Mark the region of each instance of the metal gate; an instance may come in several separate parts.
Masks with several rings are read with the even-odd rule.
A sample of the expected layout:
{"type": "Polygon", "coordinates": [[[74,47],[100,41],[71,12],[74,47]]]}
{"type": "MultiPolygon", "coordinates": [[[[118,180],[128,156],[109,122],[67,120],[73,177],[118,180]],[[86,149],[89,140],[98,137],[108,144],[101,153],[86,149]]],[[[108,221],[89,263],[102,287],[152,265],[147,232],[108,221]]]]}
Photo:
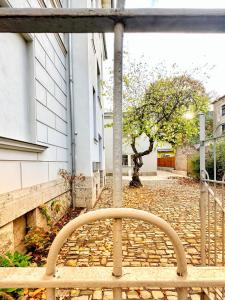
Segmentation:
{"type": "MultiPolygon", "coordinates": [[[[205,167],[201,165],[202,175],[201,205],[202,235],[202,267],[187,267],[184,250],[182,245],[177,235],[168,223],[154,215],[138,210],[121,208],[122,204],[122,76],[123,54],[123,32],[225,32],[225,17],[225,10],[184,10],[146,9],[124,10],[124,0],[119,0],[116,9],[109,10],[105,9],[6,9],[0,8],[0,32],[89,32],[114,32],[114,111],[113,156],[114,160],[113,179],[113,208],[100,210],[88,213],[77,218],[64,227],[56,238],[51,247],[49,254],[46,268],[0,268],[0,288],[15,287],[45,287],[48,291],[48,300],[55,300],[55,288],[89,287],[98,288],[113,288],[114,299],[121,300],[122,287],[143,287],[176,288],[178,293],[178,300],[187,300],[187,289],[193,287],[199,287],[203,289],[216,288],[221,288],[223,298],[225,283],[225,266],[204,267],[206,263],[206,252],[211,253],[206,246],[206,218],[207,214],[206,207],[208,196],[213,197],[215,213],[219,208],[222,212],[222,225],[224,221],[224,206],[217,200],[207,185],[210,181],[205,175],[205,167]],[[114,263],[113,268],[81,268],[55,267],[56,258],[62,244],[75,229],[87,223],[106,218],[114,218],[113,233],[113,257],[114,263]],[[177,268],[171,267],[122,268],[122,218],[132,218],[144,221],[156,225],[164,231],[173,243],[177,258],[177,268]]],[[[204,151],[204,139],[202,136],[201,160],[203,163],[204,151]]],[[[217,244],[215,238],[214,256],[216,261],[217,244]]],[[[214,217],[214,237],[217,227],[217,221],[214,217]]]]}
{"type": "MultiPolygon", "coordinates": [[[[206,139],[205,128],[205,115],[200,113],[200,171],[201,187],[200,208],[201,230],[201,255],[202,265],[211,266],[225,266],[225,202],[224,192],[225,182],[225,173],[221,178],[217,178],[217,146],[221,141],[225,141],[225,135],[217,135],[218,128],[215,129],[213,133],[213,137],[206,139]],[[213,160],[213,171],[210,178],[207,168],[207,159],[210,155],[213,160]]],[[[225,288],[217,289],[203,289],[210,299],[225,299],[225,288]]],[[[220,171],[224,173],[225,169],[220,171]]]]}

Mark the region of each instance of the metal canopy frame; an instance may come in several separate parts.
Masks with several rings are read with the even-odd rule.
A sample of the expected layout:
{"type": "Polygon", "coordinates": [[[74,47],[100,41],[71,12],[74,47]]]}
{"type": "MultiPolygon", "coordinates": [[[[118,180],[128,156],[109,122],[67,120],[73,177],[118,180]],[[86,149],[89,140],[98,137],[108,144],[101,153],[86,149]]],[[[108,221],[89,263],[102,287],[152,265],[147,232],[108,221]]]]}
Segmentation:
{"type": "MultiPolygon", "coordinates": [[[[123,38],[124,32],[172,32],[195,33],[225,33],[225,10],[209,9],[124,9],[124,0],[119,0],[116,9],[28,9],[0,8],[0,32],[34,33],[47,32],[78,33],[105,32],[114,32],[114,115],[113,138],[114,142],[113,151],[114,164],[113,193],[113,209],[109,210],[106,209],[92,213],[96,217],[106,218],[111,216],[114,220],[113,231],[113,258],[114,262],[113,269],[99,271],[99,267],[85,270],[78,268],[77,275],[66,268],[61,268],[54,274],[55,260],[51,258],[61,243],[60,236],[63,240],[67,235],[66,226],[52,245],[49,255],[47,269],[43,268],[38,269],[16,268],[0,268],[0,287],[23,286],[36,287],[40,285],[48,288],[48,300],[56,299],[54,288],[63,286],[64,287],[78,286],[82,284],[86,287],[97,287],[108,286],[113,288],[114,300],[122,300],[122,287],[137,286],[145,284],[149,286],[167,287],[171,286],[177,287],[178,295],[178,300],[187,300],[187,287],[205,287],[210,285],[217,286],[225,286],[225,268],[188,268],[188,274],[174,274],[174,268],[146,268],[142,271],[138,268],[125,268],[130,272],[134,272],[134,275],[122,274],[122,218],[127,217],[137,218],[139,214],[141,220],[150,221],[150,214],[143,212],[120,208],[122,204],[122,94],[123,38]]],[[[86,225],[90,220],[90,213],[77,218],[76,222],[84,219],[86,225]]],[[[181,259],[186,267],[185,257],[183,255],[181,259]]],[[[170,228],[169,224],[165,224],[168,230],[170,228]]]]}

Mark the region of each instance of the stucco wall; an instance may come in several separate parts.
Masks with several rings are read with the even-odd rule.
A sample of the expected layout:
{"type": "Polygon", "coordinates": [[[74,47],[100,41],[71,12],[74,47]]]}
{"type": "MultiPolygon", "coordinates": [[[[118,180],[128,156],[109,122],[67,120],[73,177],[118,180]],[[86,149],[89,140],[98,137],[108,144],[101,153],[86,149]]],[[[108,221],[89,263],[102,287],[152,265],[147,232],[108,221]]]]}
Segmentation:
{"type": "MultiPolygon", "coordinates": [[[[0,37],[1,48],[0,53],[0,101],[2,109],[0,115],[0,135],[5,137],[45,145],[49,148],[41,153],[33,153],[4,149],[0,149],[0,174],[1,178],[0,185],[0,193],[3,193],[56,179],[60,168],[68,169],[69,146],[68,127],[67,79],[67,50],[67,46],[58,34],[34,34],[23,36],[19,34],[9,33],[2,33],[0,37]]],[[[39,1],[9,1],[13,7],[40,7],[39,1]]],[[[46,5],[51,6],[51,2],[46,0],[46,5]]]]}

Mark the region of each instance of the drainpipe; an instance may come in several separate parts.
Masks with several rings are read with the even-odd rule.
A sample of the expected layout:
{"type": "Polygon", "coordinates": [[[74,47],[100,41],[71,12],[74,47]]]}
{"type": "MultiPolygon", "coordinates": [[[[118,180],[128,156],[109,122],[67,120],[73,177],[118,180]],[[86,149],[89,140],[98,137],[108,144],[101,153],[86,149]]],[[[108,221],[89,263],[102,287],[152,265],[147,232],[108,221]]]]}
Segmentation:
{"type": "MultiPolygon", "coordinates": [[[[74,84],[73,77],[73,66],[72,47],[72,35],[73,34],[69,33],[68,57],[69,71],[69,96],[70,116],[70,120],[71,124],[70,128],[71,132],[71,162],[72,176],[76,175],[76,153],[75,155],[76,148],[76,144],[75,137],[76,133],[75,126],[74,105],[74,99],[75,101],[74,95],[73,82],[74,84]]],[[[73,208],[77,207],[76,206],[75,199],[74,187],[72,183],[72,198],[73,208]]],[[[71,8],[71,0],[68,0],[68,8],[71,8]]]]}

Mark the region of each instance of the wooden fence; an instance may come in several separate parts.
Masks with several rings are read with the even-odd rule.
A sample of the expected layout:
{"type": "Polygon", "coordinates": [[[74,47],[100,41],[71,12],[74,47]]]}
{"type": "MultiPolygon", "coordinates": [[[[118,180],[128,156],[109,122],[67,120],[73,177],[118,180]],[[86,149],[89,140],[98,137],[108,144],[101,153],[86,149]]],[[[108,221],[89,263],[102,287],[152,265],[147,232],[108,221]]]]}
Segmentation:
{"type": "Polygon", "coordinates": [[[158,158],[158,167],[162,167],[175,168],[175,157],[161,157],[163,158],[158,158]]]}

